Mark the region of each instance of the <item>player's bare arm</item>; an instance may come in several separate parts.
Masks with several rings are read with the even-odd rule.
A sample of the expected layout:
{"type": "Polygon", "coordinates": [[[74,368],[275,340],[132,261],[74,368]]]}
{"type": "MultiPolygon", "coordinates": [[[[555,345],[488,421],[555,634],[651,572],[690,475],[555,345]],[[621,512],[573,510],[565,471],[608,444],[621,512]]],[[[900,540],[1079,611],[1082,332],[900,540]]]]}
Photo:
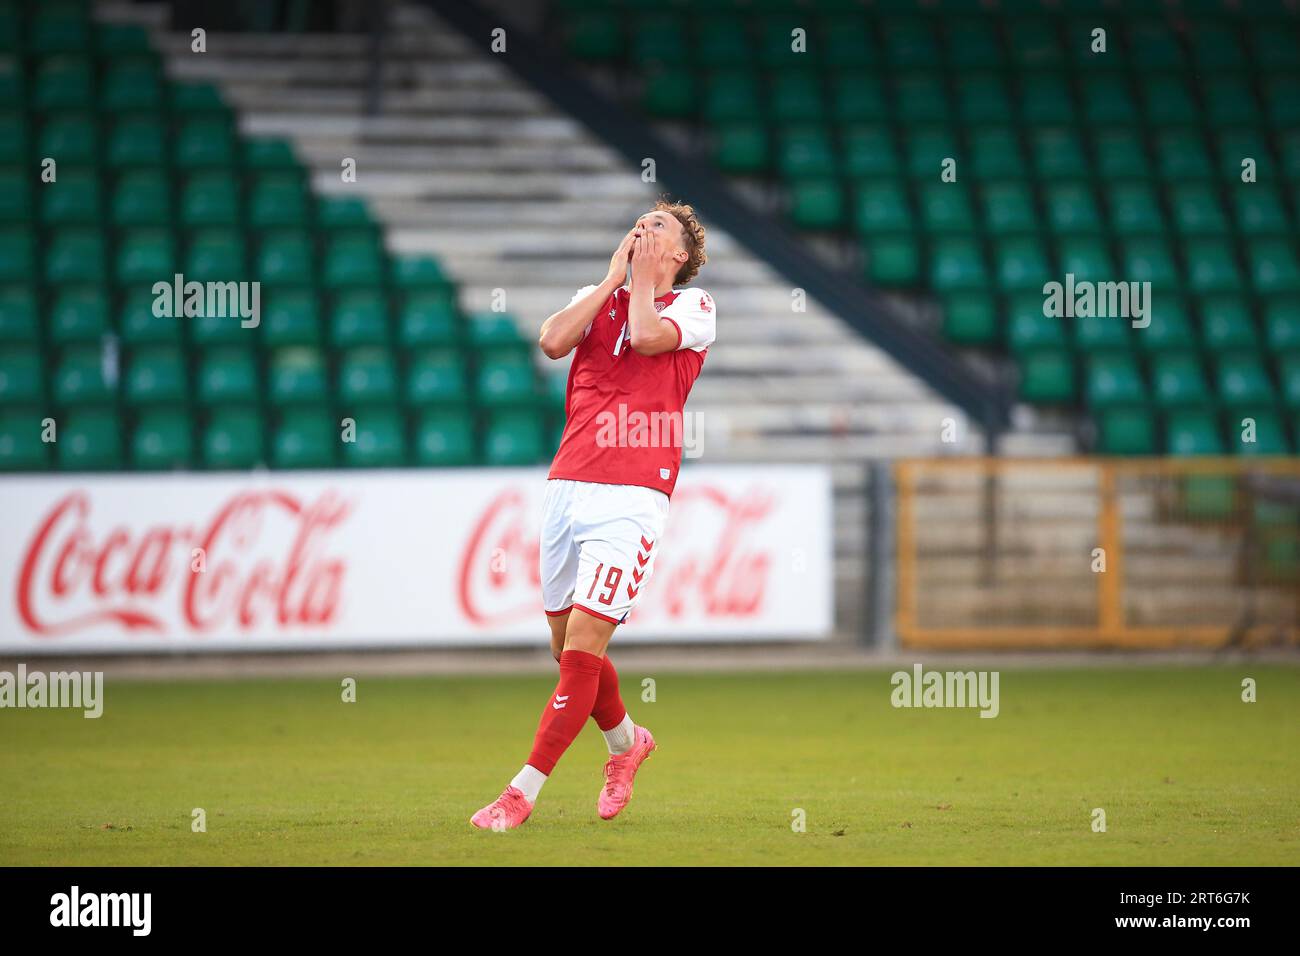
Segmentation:
{"type": "Polygon", "coordinates": [[[594,319],[597,313],[612,293],[624,284],[634,242],[641,229],[639,223],[624,236],[612,256],[606,277],[590,293],[563,309],[551,315],[540,327],[539,346],[547,358],[558,359],[569,354],[583,338],[583,331],[594,319]]]}

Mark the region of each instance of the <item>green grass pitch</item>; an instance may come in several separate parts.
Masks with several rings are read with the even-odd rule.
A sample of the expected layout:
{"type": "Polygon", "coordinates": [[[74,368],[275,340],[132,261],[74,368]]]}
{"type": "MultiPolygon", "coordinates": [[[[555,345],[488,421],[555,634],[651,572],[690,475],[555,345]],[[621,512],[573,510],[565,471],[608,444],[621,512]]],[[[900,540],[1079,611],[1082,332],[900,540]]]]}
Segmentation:
{"type": "Polygon", "coordinates": [[[508,833],[474,831],[468,816],[497,795],[526,757],[552,677],[359,678],[356,703],[342,703],[340,681],[310,679],[105,683],[105,713],[98,721],[64,710],[0,710],[0,865],[472,864],[509,865],[805,864],[1296,865],[1300,850],[1300,667],[1235,664],[1209,667],[1008,670],[1001,673],[1001,715],[981,720],[975,710],[894,709],[888,671],[658,675],[652,704],[640,701],[641,673],[621,674],[632,717],[653,730],[661,748],[642,768],[630,806],[616,821],[599,821],[594,809],[606,750],[591,722],[557,768],[526,826],[508,833]],[[1258,703],[1242,703],[1240,685],[1246,675],[1258,681],[1258,703]],[[206,810],[207,833],[191,832],[192,809],[206,810]],[[1105,809],[1107,832],[1092,831],[1093,808],[1105,809]],[[806,814],[806,832],[791,828],[797,808],[806,814]]]}

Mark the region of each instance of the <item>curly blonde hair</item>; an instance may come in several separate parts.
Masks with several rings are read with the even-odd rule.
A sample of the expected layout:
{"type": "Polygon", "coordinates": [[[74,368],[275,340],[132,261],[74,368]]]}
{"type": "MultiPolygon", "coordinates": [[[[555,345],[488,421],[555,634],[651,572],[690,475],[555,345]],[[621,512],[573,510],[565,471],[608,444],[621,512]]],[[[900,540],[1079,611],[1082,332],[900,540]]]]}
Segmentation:
{"type": "Polygon", "coordinates": [[[661,200],[656,203],[654,210],[666,212],[674,217],[682,226],[682,241],[689,258],[680,268],[674,279],[674,285],[685,285],[697,276],[701,268],[707,261],[705,250],[705,229],[699,221],[693,207],[689,204],[661,200]]]}

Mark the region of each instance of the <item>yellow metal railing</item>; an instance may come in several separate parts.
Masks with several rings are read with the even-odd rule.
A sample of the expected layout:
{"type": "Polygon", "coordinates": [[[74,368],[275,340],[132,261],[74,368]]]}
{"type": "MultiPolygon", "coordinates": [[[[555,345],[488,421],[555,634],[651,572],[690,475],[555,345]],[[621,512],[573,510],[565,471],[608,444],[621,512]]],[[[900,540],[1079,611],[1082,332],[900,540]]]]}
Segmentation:
{"type": "Polygon", "coordinates": [[[894,465],[897,528],[896,631],[903,646],[923,648],[1131,647],[1215,646],[1300,641],[1300,459],[1254,458],[1136,459],[953,459],[902,460],[894,465]]]}

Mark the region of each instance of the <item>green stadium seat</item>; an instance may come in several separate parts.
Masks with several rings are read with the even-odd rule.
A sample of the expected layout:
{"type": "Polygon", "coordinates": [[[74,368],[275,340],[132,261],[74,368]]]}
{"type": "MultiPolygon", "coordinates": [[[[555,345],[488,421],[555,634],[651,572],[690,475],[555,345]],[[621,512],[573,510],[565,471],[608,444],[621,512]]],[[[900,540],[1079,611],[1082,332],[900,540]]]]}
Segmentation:
{"type": "Polygon", "coordinates": [[[0,349],[0,407],[39,401],[42,394],[43,363],[40,350],[29,346],[7,346],[0,349]]]}
{"type": "MultiPolygon", "coordinates": [[[[1094,75],[1080,87],[1084,119],[1095,125],[1118,124],[1133,124],[1139,120],[1138,111],[1133,97],[1124,78],[1117,75],[1094,75]]],[[[1105,66],[1111,58],[1095,56],[1089,53],[1090,62],[1105,66]]]]}
{"type": "Polygon", "coordinates": [[[314,250],[310,236],[306,231],[293,229],[271,230],[263,236],[256,259],[255,270],[258,277],[264,284],[309,286],[314,281],[314,250]]]}
{"type": "MultiPolygon", "coordinates": [[[[1265,97],[1269,118],[1275,127],[1282,129],[1294,127],[1300,120],[1300,81],[1295,74],[1276,74],[1265,80],[1265,97]]],[[[1294,68],[1296,64],[1294,58],[1290,65],[1294,68]]]]}
{"type": "Polygon", "coordinates": [[[1242,186],[1247,186],[1241,180],[1243,158],[1254,158],[1259,181],[1248,185],[1252,188],[1273,181],[1277,175],[1277,168],[1272,158],[1272,151],[1256,128],[1246,127],[1219,128],[1215,171],[1235,191],[1242,186]]]}
{"type": "Polygon", "coordinates": [[[1161,293],[1150,305],[1149,326],[1135,331],[1138,345],[1148,354],[1153,355],[1163,352],[1175,352],[1191,350],[1197,346],[1197,340],[1185,300],[1180,296],[1161,293]]]}
{"type": "Polygon", "coordinates": [[[235,160],[235,140],[230,124],[223,116],[200,116],[183,122],[178,129],[174,145],[174,157],[176,165],[183,169],[194,169],[210,167],[229,167],[235,160]]]}
{"type": "Polygon", "coordinates": [[[1241,297],[1220,295],[1204,298],[1200,304],[1202,319],[1202,336],[1205,348],[1213,355],[1231,351],[1254,351],[1258,346],[1258,338],[1248,302],[1241,297]]]}
{"type": "Polygon", "coordinates": [[[1059,68],[1067,55],[1054,22],[1044,18],[1025,18],[1008,19],[1007,25],[1006,46],[1014,63],[1021,68],[1033,70],[1059,68]]]}
{"type": "Polygon", "coordinates": [[[249,348],[256,340],[258,326],[245,327],[243,318],[239,315],[237,306],[228,305],[225,309],[205,310],[203,314],[187,319],[191,342],[196,347],[202,349],[225,346],[244,348],[249,348]]]}
{"type": "Polygon", "coordinates": [[[382,406],[369,406],[348,415],[355,420],[355,442],[343,442],[343,464],[352,467],[394,467],[404,465],[407,457],[405,425],[399,412],[394,408],[382,406]]]}
{"type": "Polygon", "coordinates": [[[1200,183],[1174,187],[1170,192],[1170,202],[1175,227],[1185,235],[1222,235],[1227,229],[1227,220],[1219,200],[1211,188],[1200,183]]]}
{"type": "Polygon", "coordinates": [[[845,206],[844,193],[836,179],[805,179],[792,184],[790,194],[790,214],[795,224],[804,229],[833,229],[839,227],[844,218],[845,206]]]}
{"type": "Polygon", "coordinates": [[[855,126],[844,129],[841,138],[842,156],[845,174],[854,179],[895,175],[901,169],[897,145],[888,127],[855,126]]]}
{"type": "Polygon", "coordinates": [[[261,326],[264,343],[269,347],[296,345],[317,345],[321,340],[321,326],[318,300],[315,294],[308,289],[281,287],[264,290],[263,311],[261,326]]]}
{"type": "Polygon", "coordinates": [[[328,414],[318,407],[287,409],[282,415],[272,437],[271,462],[274,468],[328,468],[334,466],[341,432],[339,425],[331,420],[328,414]]]}
{"type": "Polygon", "coordinates": [[[1294,245],[1286,239],[1272,238],[1253,241],[1247,245],[1246,256],[1253,286],[1260,295],[1291,294],[1300,293],[1300,263],[1297,259],[1294,245]]]}
{"type": "Polygon", "coordinates": [[[1203,138],[1197,131],[1184,129],[1165,129],[1155,136],[1155,150],[1158,168],[1165,179],[1170,182],[1181,182],[1191,179],[1206,179],[1213,175],[1214,169],[1210,154],[1203,138]]]}
{"type": "Polygon", "coordinates": [[[1214,413],[1209,410],[1197,410],[1185,409],[1170,412],[1166,417],[1165,440],[1166,451],[1171,455],[1182,456],[1220,455],[1224,453],[1222,437],[1214,413]]]}
{"type": "Polygon", "coordinates": [[[1150,455],[1156,452],[1156,428],[1151,409],[1142,406],[1104,408],[1096,417],[1098,435],[1097,452],[1109,455],[1150,455]]]}
{"type": "Polygon", "coordinates": [[[1044,187],[1047,224],[1056,232],[1061,234],[1080,233],[1098,233],[1102,227],[1102,220],[1091,188],[1085,182],[1065,182],[1044,187]]]}
{"type": "Polygon", "coordinates": [[[22,113],[10,111],[0,113],[0,163],[16,166],[28,162],[28,129],[26,121],[22,113]]]}
{"type": "Polygon", "coordinates": [[[1281,197],[1275,188],[1262,183],[1240,184],[1234,191],[1231,201],[1233,205],[1236,223],[1240,233],[1248,237],[1271,235],[1285,235],[1291,230],[1281,197]]]}
{"type": "Polygon", "coordinates": [[[330,342],[336,348],[349,348],[359,346],[382,346],[388,343],[389,338],[387,301],[382,293],[366,290],[346,292],[337,298],[330,314],[330,342]]]}
{"type": "Polygon", "coordinates": [[[481,354],[476,381],[476,393],[480,402],[487,405],[529,404],[537,398],[537,388],[534,370],[530,360],[524,355],[512,352],[491,352],[481,354]]]}
{"type": "Polygon", "coordinates": [[[1234,292],[1241,290],[1241,275],[1231,246],[1226,242],[1219,240],[1193,240],[1186,244],[1185,249],[1190,285],[1193,291],[1201,293],[1234,292]]]}
{"type": "Polygon", "coordinates": [[[0,474],[24,471],[42,471],[48,467],[50,444],[42,440],[42,420],[45,416],[35,408],[6,407],[0,410],[0,474]]]}
{"type": "Polygon", "coordinates": [[[1276,399],[1273,387],[1262,362],[1255,355],[1231,354],[1222,357],[1218,363],[1216,384],[1219,398],[1227,407],[1272,406],[1276,399]]]}
{"type": "Polygon", "coordinates": [[[92,108],[95,102],[93,71],[89,58],[75,56],[52,56],[43,60],[37,70],[31,105],[38,111],[43,112],[58,110],[84,110],[92,108]]]}
{"type": "Polygon", "coordinates": [[[1300,355],[1291,354],[1278,361],[1279,378],[1281,389],[1282,404],[1294,414],[1300,413],[1300,355]]]}
{"type": "Polygon", "coordinates": [[[874,33],[868,29],[867,24],[863,18],[848,12],[823,19],[821,54],[829,68],[837,72],[849,70],[861,70],[882,64],[874,33]]]}
{"type": "Polygon", "coordinates": [[[779,140],[777,165],[780,172],[789,179],[832,176],[836,174],[835,153],[826,129],[821,127],[798,127],[784,129],[779,140]]]}
{"type": "Polygon", "coordinates": [[[193,116],[204,115],[225,116],[229,110],[215,84],[204,82],[174,82],[170,84],[171,106],[174,115],[183,116],[193,116]]]}
{"type": "Polygon", "coordinates": [[[946,296],[943,328],[948,339],[962,344],[975,345],[991,345],[997,342],[999,334],[996,306],[991,296],[981,293],[959,292],[946,296]]]}
{"type": "Polygon", "coordinates": [[[1170,291],[1182,285],[1178,269],[1168,244],[1164,239],[1152,236],[1127,240],[1122,244],[1121,261],[1125,281],[1151,282],[1153,290],[1170,291]]]}
{"type": "Polygon", "coordinates": [[[1153,394],[1156,404],[1164,408],[1207,405],[1212,401],[1200,363],[1194,354],[1185,352],[1160,354],[1152,357],[1151,374],[1153,394]]]}
{"type": "Polygon", "coordinates": [[[30,279],[35,269],[36,255],[34,236],[27,228],[0,229],[0,281],[11,282],[30,279]]]}
{"type": "Polygon", "coordinates": [[[980,73],[966,74],[957,89],[959,114],[967,125],[994,122],[1000,123],[1012,121],[1014,112],[1010,95],[1005,82],[998,73],[980,73]]]}
{"type": "Polygon", "coordinates": [[[841,72],[832,77],[830,83],[831,114],[836,121],[842,124],[853,124],[867,122],[881,122],[887,119],[889,114],[888,102],[878,74],[866,72],[841,72]]]}
{"type": "Polygon", "coordinates": [[[249,195],[248,210],[249,224],[256,228],[287,227],[304,227],[309,221],[309,195],[298,175],[281,172],[269,172],[258,177],[249,195]]]}
{"type": "MultiPolygon", "coordinates": [[[[970,130],[969,137],[971,170],[977,178],[982,180],[1001,179],[1016,181],[1024,174],[1023,153],[1018,135],[1013,129],[999,126],[990,126],[970,130]]],[[[961,169],[959,164],[959,182],[961,169]]]]}
{"type": "Polygon", "coordinates": [[[229,172],[206,172],[193,175],[182,190],[180,209],[180,224],[189,227],[216,226],[235,226],[239,220],[239,190],[235,178],[229,172]]]}
{"type": "Polygon", "coordinates": [[[924,19],[898,17],[882,20],[882,32],[884,59],[896,68],[935,68],[941,63],[941,56],[936,33],[924,19]]]}
{"type": "Polygon", "coordinates": [[[1071,273],[1079,280],[1085,280],[1097,282],[1114,281],[1117,275],[1107,244],[1098,238],[1072,236],[1061,239],[1058,245],[1058,254],[1062,272],[1071,273]]]}
{"type": "Polygon", "coordinates": [[[0,287],[0,346],[16,344],[27,345],[37,343],[39,339],[38,328],[38,304],[36,295],[31,287],[16,284],[0,287]]]}
{"type": "Polygon", "coordinates": [[[52,285],[68,283],[102,283],[106,277],[104,238],[98,230],[72,227],[54,233],[46,250],[44,275],[47,282],[52,285]]]}
{"type": "Polygon", "coordinates": [[[42,127],[37,147],[43,161],[45,157],[53,158],[60,166],[70,168],[76,166],[94,166],[98,161],[99,134],[94,118],[87,113],[54,114],[42,127]]]}
{"type": "Polygon", "coordinates": [[[384,271],[381,247],[371,238],[353,233],[342,233],[331,238],[326,247],[322,276],[325,286],[333,289],[354,286],[377,286],[383,283],[384,271]]]}
{"type": "Polygon", "coordinates": [[[152,345],[141,347],[133,351],[128,360],[123,385],[123,395],[126,402],[133,405],[173,405],[185,402],[187,395],[187,373],[185,359],[180,349],[173,345],[152,345]]]}
{"type": "Polygon", "coordinates": [[[885,286],[910,286],[920,279],[920,252],[916,241],[911,235],[870,235],[864,241],[864,250],[866,262],[866,273],[871,282],[885,286]]]}
{"type": "Polygon", "coordinates": [[[604,61],[616,59],[622,54],[624,47],[624,38],[619,20],[609,12],[592,10],[578,13],[566,20],[567,45],[569,52],[578,59],[590,61],[604,61]]]}
{"type": "Polygon", "coordinates": [[[522,349],[525,344],[515,320],[508,312],[479,311],[468,315],[469,342],[477,349],[486,350],[495,350],[522,349]]]}
{"type": "Polygon", "coordinates": [[[1143,63],[1143,68],[1177,70],[1186,66],[1182,47],[1177,37],[1163,20],[1129,20],[1126,25],[1125,36],[1129,56],[1132,60],[1143,63]]]}
{"type": "Polygon", "coordinates": [[[300,168],[291,143],[285,139],[273,137],[254,137],[243,142],[243,165],[246,170],[261,172],[268,171],[297,172],[300,168]]]}
{"type": "Polygon", "coordinates": [[[151,226],[156,227],[170,225],[172,221],[171,197],[167,182],[154,171],[130,173],[119,180],[111,201],[110,220],[115,227],[151,226]]]}
{"type": "Polygon", "coordinates": [[[264,436],[264,422],[255,408],[220,408],[213,410],[202,432],[201,445],[201,456],[204,467],[211,469],[248,469],[262,464],[265,459],[263,448],[264,436]]]}
{"type": "Polygon", "coordinates": [[[362,405],[394,402],[398,396],[398,381],[396,365],[391,352],[386,348],[366,347],[349,350],[340,356],[338,374],[338,392],[341,402],[347,407],[357,407],[362,405]]]}
{"type": "Polygon", "coordinates": [[[1189,34],[1192,57],[1197,67],[1212,72],[1222,69],[1240,70],[1246,66],[1245,53],[1235,30],[1225,24],[1207,18],[1199,20],[1193,24],[1189,34]]]}
{"type": "Polygon", "coordinates": [[[473,424],[463,412],[431,409],[418,416],[415,426],[414,458],[417,465],[435,467],[469,465],[475,463],[476,457],[473,424]]]}
{"type": "Polygon", "coordinates": [[[191,236],[183,270],[186,280],[227,283],[248,281],[245,265],[245,249],[241,233],[235,230],[223,229],[207,229],[194,232],[191,236]]]}
{"type": "Polygon", "coordinates": [[[945,87],[940,77],[929,73],[902,73],[894,77],[895,108],[898,114],[908,118],[909,123],[948,123],[951,117],[951,109],[945,87]]]}
{"type": "Polygon", "coordinates": [[[98,344],[109,331],[109,298],[99,286],[65,288],[57,293],[47,317],[47,325],[51,343],[57,346],[81,343],[98,344]]]}
{"type": "Polygon", "coordinates": [[[935,242],[931,258],[931,285],[940,292],[962,289],[982,289],[988,285],[988,276],[980,246],[974,239],[940,239],[935,242]]]}
{"type": "Polygon", "coordinates": [[[958,20],[952,20],[947,23],[944,48],[945,58],[950,67],[960,70],[1001,68],[1004,64],[1004,57],[998,37],[992,25],[987,19],[969,18],[958,20]]]}
{"type": "Polygon", "coordinates": [[[93,170],[68,168],[59,170],[56,182],[42,184],[39,193],[41,197],[41,219],[46,226],[78,225],[82,224],[97,225],[101,220],[100,206],[101,198],[99,178],[93,170]]]}
{"type": "Polygon", "coordinates": [[[1289,353],[1300,352],[1300,303],[1293,297],[1280,297],[1267,303],[1264,310],[1264,325],[1268,350],[1272,355],[1281,355],[1289,353]]]}
{"type": "Polygon", "coordinates": [[[1054,279],[1061,281],[1053,273],[1040,241],[1035,238],[1018,236],[1004,239],[994,245],[995,273],[1000,286],[1004,291],[1041,290],[1045,283],[1054,279]]]}
{"type": "Polygon", "coordinates": [[[143,27],[135,24],[117,23],[96,23],[95,48],[101,59],[121,57],[136,54],[152,54],[152,49],[147,32],[143,27]]]}
{"type": "Polygon", "coordinates": [[[130,446],[130,460],[133,468],[141,470],[189,469],[193,461],[193,437],[191,420],[185,412],[172,409],[156,409],[142,412],[131,433],[130,446]]]}
{"type": "Polygon", "coordinates": [[[316,216],[318,225],[330,230],[371,228],[375,225],[364,199],[352,196],[319,196],[316,201],[316,216]]]}
{"type": "Polygon", "coordinates": [[[677,69],[652,69],[647,77],[641,104],[646,113],[657,118],[686,118],[695,112],[698,94],[695,76],[677,69]]]}
{"type": "Polygon", "coordinates": [[[703,116],[710,124],[731,121],[758,121],[762,119],[764,110],[757,79],[752,73],[745,71],[728,71],[711,74],[706,80],[703,97],[703,116]]]}
{"type": "Polygon", "coordinates": [[[158,111],[163,105],[163,84],[156,61],[148,57],[131,56],[124,58],[115,58],[104,72],[101,89],[101,106],[109,112],[158,111]]]}
{"type": "Polygon", "coordinates": [[[151,285],[159,281],[170,281],[176,272],[177,259],[170,229],[137,229],[124,233],[118,244],[117,260],[114,272],[117,282],[123,285],[142,284],[151,285]]]}
{"type": "Polygon", "coordinates": [[[1239,74],[1215,74],[1202,74],[1199,78],[1205,106],[1205,116],[1215,126],[1232,123],[1255,122],[1259,119],[1260,111],[1247,77],[1239,74]]]}
{"type": "Polygon", "coordinates": [[[855,224],[861,234],[871,236],[886,232],[905,232],[911,230],[914,218],[908,206],[905,192],[896,181],[868,181],[859,184],[856,195],[855,208],[855,224]]]}
{"type": "Polygon", "coordinates": [[[484,439],[484,455],[486,464],[493,466],[514,466],[532,464],[542,460],[546,451],[541,416],[534,411],[522,409],[496,413],[488,417],[484,439]]]}
{"type": "Polygon", "coordinates": [[[959,159],[960,153],[956,141],[950,129],[942,127],[926,126],[911,128],[907,140],[907,168],[909,175],[916,179],[927,180],[939,177],[946,159],[959,159]]]}
{"type": "Polygon", "coordinates": [[[1087,361],[1086,397],[1089,405],[1098,409],[1124,405],[1135,405],[1147,402],[1146,388],[1134,359],[1128,355],[1106,352],[1090,356],[1087,361]]]}
{"type": "Polygon", "coordinates": [[[329,399],[329,377],[326,362],[322,353],[316,348],[298,346],[277,349],[269,359],[267,388],[269,401],[275,405],[305,404],[322,405],[329,399]]]}
{"type": "Polygon", "coordinates": [[[391,274],[393,284],[397,289],[410,292],[425,290],[450,291],[454,286],[436,258],[425,256],[395,256],[392,260],[391,274]]]}
{"type": "Polygon", "coordinates": [[[460,336],[458,319],[453,295],[449,293],[438,293],[422,292],[409,296],[402,305],[398,317],[398,343],[404,347],[443,346],[456,344],[460,336]]]}
{"type": "Polygon", "coordinates": [[[948,183],[939,182],[922,187],[920,201],[922,221],[926,229],[934,233],[968,233],[975,229],[975,220],[968,191],[960,182],[948,183]]]}
{"type": "Polygon", "coordinates": [[[255,403],[259,397],[259,375],[253,352],[249,349],[231,348],[212,348],[203,354],[198,364],[196,386],[196,396],[201,405],[211,406],[255,403]]]}
{"type": "Polygon", "coordinates": [[[464,401],[468,395],[468,380],[465,365],[459,353],[453,350],[428,350],[415,354],[408,364],[405,382],[404,396],[407,403],[412,406],[451,405],[464,401]]]}
{"type": "Polygon", "coordinates": [[[1165,230],[1164,216],[1152,187],[1143,182],[1120,182],[1110,188],[1108,194],[1110,221],[1114,232],[1122,236],[1161,236],[1165,230]]]}
{"type": "Polygon", "coordinates": [[[1027,293],[1009,297],[1007,308],[1007,342],[1012,352],[1018,354],[1038,350],[1058,350],[1066,347],[1067,341],[1060,317],[1044,314],[1044,299],[1040,293],[1027,293]]]}
{"type": "Polygon", "coordinates": [[[1189,87],[1179,74],[1167,74],[1144,78],[1140,86],[1140,94],[1142,98],[1146,120],[1149,124],[1160,126],[1190,125],[1199,121],[1199,108],[1189,87]]]}
{"type": "MultiPolygon", "coordinates": [[[[785,71],[772,74],[770,87],[768,116],[778,123],[823,121],[825,113],[824,103],[826,98],[818,74],[802,71],[785,71]]],[[[786,47],[788,56],[789,36],[787,32],[786,47]]]]}
{"type": "Polygon", "coordinates": [[[1133,128],[1108,128],[1097,131],[1094,140],[1097,173],[1104,184],[1119,179],[1143,180],[1151,175],[1151,166],[1139,131],[1133,128]]]}
{"type": "Polygon", "coordinates": [[[1074,340],[1079,350],[1088,353],[1094,353],[1103,351],[1116,352],[1128,351],[1133,346],[1129,321],[1119,317],[1091,315],[1093,316],[1075,316],[1067,321],[1072,323],[1074,340]]]}
{"type": "Polygon", "coordinates": [[[1031,149],[1035,168],[1040,178],[1049,181],[1085,178],[1089,172],[1081,140],[1074,130],[1062,127],[1049,127],[1034,130],[1031,139],[1031,149]]]}
{"type": "Polygon", "coordinates": [[[0,169],[0,224],[13,224],[30,222],[36,204],[32,202],[30,177],[17,169],[0,169]]]}
{"type": "Polygon", "coordinates": [[[717,129],[713,156],[716,164],[724,171],[734,173],[755,173],[768,168],[770,148],[767,131],[762,124],[751,122],[732,122],[721,124],[717,129]]]}
{"type": "Polygon", "coordinates": [[[140,288],[128,293],[119,312],[117,325],[123,342],[126,346],[149,345],[180,345],[184,319],[164,314],[160,316],[154,313],[155,296],[150,289],[140,288]]]}
{"type": "Polygon", "coordinates": [[[55,445],[59,468],[65,471],[106,471],[119,469],[122,464],[122,429],[118,416],[109,409],[92,407],[75,409],[57,419],[57,439],[55,445]]]}
{"type": "Polygon", "coordinates": [[[1022,398],[1030,402],[1042,404],[1061,404],[1074,402],[1076,395],[1075,368],[1068,351],[1064,349],[1043,349],[1026,352],[1019,361],[1021,376],[1019,391],[1022,398]]]}
{"type": "Polygon", "coordinates": [[[990,234],[995,237],[1011,234],[1021,234],[1037,232],[1039,225],[1039,219],[1035,207],[1033,197],[1027,184],[1021,182],[1008,181],[987,183],[982,192],[982,222],[990,234]]]}
{"type": "Polygon", "coordinates": [[[1073,122],[1076,118],[1075,103],[1069,87],[1063,76],[1052,73],[1039,73],[1031,77],[1022,78],[1018,102],[1021,119],[1028,125],[1073,122]]]}

